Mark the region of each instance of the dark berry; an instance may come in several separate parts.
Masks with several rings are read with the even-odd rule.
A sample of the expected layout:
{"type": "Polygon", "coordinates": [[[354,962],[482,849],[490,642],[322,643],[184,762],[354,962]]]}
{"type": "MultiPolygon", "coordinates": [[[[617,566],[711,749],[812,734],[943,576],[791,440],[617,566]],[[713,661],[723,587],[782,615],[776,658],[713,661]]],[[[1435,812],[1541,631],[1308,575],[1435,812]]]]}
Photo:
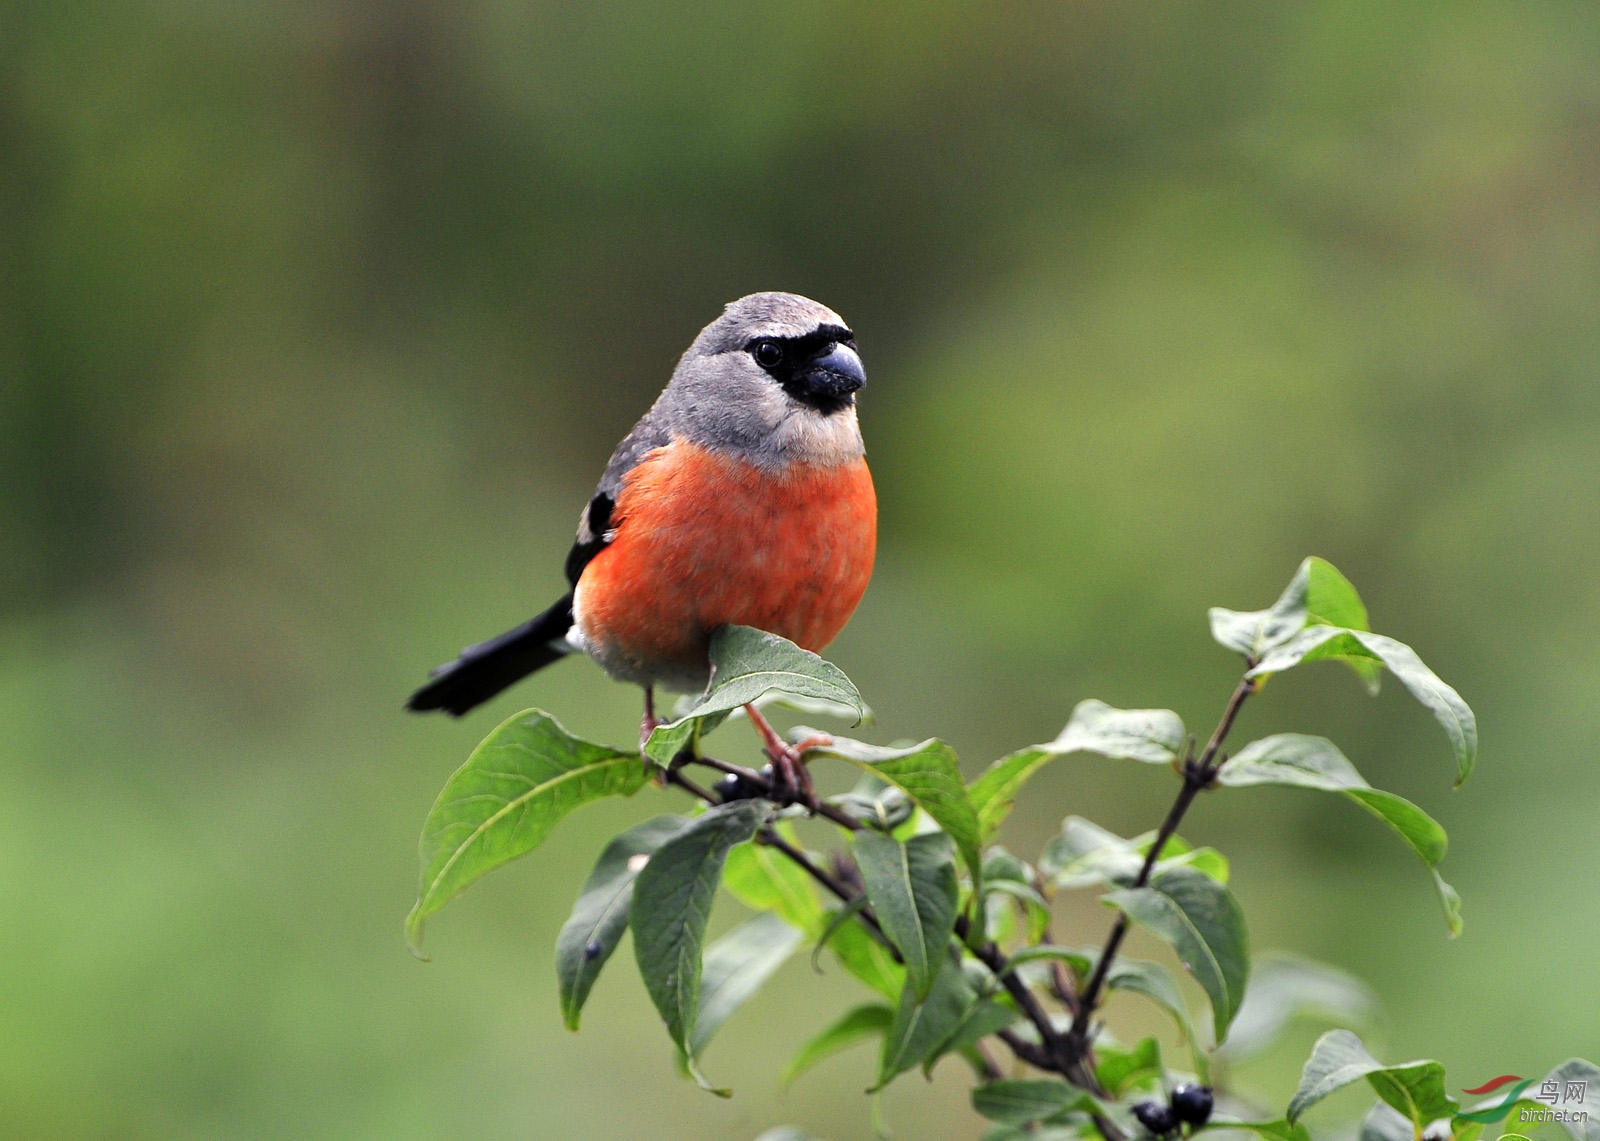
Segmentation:
{"type": "Polygon", "coordinates": [[[1172,1132],[1177,1128],[1178,1122],[1171,1108],[1167,1105],[1152,1100],[1133,1105],[1132,1112],[1144,1127],[1159,1138],[1172,1132]]]}
{"type": "MultiPolygon", "coordinates": [[[[763,788],[751,780],[738,774],[727,774],[713,785],[713,790],[722,803],[756,798],[763,795],[763,788]]],[[[770,767],[762,771],[762,776],[770,782],[770,767]]]]}
{"type": "Polygon", "coordinates": [[[1213,1109],[1214,1099],[1212,1090],[1205,1086],[1186,1082],[1175,1087],[1171,1091],[1169,1101],[1172,1112],[1178,1121],[1197,1127],[1203,1125],[1208,1121],[1213,1109]]]}

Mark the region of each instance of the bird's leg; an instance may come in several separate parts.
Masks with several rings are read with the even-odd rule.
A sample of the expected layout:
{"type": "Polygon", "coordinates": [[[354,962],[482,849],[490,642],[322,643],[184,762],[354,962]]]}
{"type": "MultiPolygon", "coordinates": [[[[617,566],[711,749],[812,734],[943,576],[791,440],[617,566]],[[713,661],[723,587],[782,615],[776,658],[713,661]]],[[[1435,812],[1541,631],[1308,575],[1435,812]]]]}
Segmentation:
{"type": "Polygon", "coordinates": [[[640,745],[641,751],[656,727],[664,722],[655,716],[653,697],[653,686],[645,685],[644,690],[644,711],[640,728],[640,745]]]}
{"type": "Polygon", "coordinates": [[[786,744],[752,702],[743,707],[755,727],[774,766],[774,774],[780,787],[799,794],[802,801],[814,810],[817,803],[813,784],[801,755],[810,748],[832,744],[832,739],[824,735],[813,735],[794,745],[786,744]]]}

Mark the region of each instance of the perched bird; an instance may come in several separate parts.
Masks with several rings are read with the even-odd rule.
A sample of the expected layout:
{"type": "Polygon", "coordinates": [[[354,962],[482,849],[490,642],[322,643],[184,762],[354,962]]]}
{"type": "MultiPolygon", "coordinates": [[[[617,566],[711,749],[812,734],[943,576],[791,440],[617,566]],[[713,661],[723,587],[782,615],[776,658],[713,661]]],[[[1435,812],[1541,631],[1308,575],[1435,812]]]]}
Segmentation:
{"type": "MultiPolygon", "coordinates": [[[[793,294],[768,291],[737,299],[694,339],[656,402],[615,450],[581,518],[564,570],[572,589],[541,614],[500,636],[467,648],[410,698],[408,709],[463,714],[526,676],[573,652],[587,653],[610,677],[644,686],[643,741],[655,724],[654,687],[697,693],[709,684],[709,637],[723,624],[747,625],[777,634],[815,652],[827,645],[848,622],[867,586],[876,552],[876,500],[857,419],[854,395],[866,382],[852,331],[827,307],[793,294]]],[[[747,710],[780,767],[792,770],[794,757],[757,711],[747,710]]]]}

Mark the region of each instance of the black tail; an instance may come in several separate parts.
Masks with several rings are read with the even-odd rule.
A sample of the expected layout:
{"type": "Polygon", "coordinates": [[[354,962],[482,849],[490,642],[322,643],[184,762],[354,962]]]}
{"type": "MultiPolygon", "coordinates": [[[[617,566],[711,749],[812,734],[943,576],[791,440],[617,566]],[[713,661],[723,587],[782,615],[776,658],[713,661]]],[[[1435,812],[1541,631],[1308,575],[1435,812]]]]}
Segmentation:
{"type": "Polygon", "coordinates": [[[431,670],[433,680],[412,694],[405,708],[418,712],[440,709],[456,717],[487,701],[522,678],[546,666],[570,652],[563,641],[573,622],[573,597],[570,592],[544,612],[520,626],[487,641],[465,648],[457,659],[431,670]]]}

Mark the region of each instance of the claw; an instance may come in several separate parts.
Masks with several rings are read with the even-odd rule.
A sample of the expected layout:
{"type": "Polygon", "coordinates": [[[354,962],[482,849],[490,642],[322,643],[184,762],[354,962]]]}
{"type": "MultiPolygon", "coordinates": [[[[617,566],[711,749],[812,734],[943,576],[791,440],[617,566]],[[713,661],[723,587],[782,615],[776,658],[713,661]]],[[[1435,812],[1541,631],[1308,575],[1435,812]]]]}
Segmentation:
{"type": "Polygon", "coordinates": [[[753,704],[746,704],[744,709],[763,741],[764,750],[773,763],[775,791],[782,791],[814,812],[819,806],[812,781],[801,755],[811,748],[832,745],[832,738],[821,734],[809,737],[794,746],[784,742],[766,719],[753,704]]]}
{"type": "Polygon", "coordinates": [[[814,734],[793,745],[789,746],[797,756],[815,748],[824,748],[831,747],[834,743],[833,737],[826,734],[814,734]]]}

